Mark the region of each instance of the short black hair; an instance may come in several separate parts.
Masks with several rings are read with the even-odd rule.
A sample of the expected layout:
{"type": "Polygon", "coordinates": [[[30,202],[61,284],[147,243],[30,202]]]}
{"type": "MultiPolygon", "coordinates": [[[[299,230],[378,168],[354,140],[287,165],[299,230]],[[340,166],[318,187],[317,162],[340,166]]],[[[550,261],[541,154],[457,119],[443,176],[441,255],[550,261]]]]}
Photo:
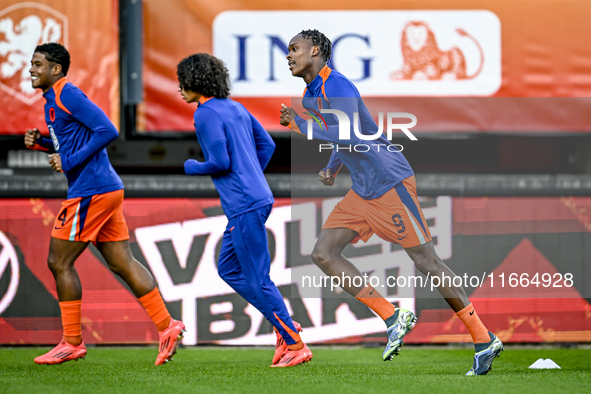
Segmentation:
{"type": "Polygon", "coordinates": [[[224,98],[228,98],[230,91],[230,80],[228,71],[224,63],[214,56],[204,53],[199,53],[190,56],[182,60],[177,67],[177,75],[181,89],[189,90],[207,97],[224,98]]]}
{"type": "Polygon", "coordinates": [[[324,58],[327,63],[331,57],[332,48],[332,44],[330,40],[322,33],[315,29],[310,30],[302,30],[299,34],[305,39],[311,40],[313,46],[319,46],[320,52],[324,58]]]}
{"type": "Polygon", "coordinates": [[[58,43],[47,43],[36,46],[34,53],[35,52],[44,54],[47,60],[54,63],[61,65],[63,74],[66,76],[70,66],[70,55],[66,48],[62,45],[58,43]]]}

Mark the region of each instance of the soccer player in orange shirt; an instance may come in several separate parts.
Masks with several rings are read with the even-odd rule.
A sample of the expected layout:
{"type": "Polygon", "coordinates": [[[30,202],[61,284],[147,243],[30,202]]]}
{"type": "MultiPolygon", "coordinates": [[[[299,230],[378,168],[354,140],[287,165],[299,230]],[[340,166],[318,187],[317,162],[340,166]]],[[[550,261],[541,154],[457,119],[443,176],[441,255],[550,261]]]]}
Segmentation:
{"type": "MultiPolygon", "coordinates": [[[[326,274],[336,277],[362,277],[360,271],[342,255],[343,248],[360,238],[366,241],[375,233],[384,240],[402,245],[419,271],[432,276],[455,278],[455,273],[436,255],[429,230],[418,201],[414,173],[402,153],[383,148],[392,144],[384,135],[380,135],[367,152],[357,152],[351,149],[334,150],[328,165],[318,175],[323,185],[332,186],[336,175],[343,164],[350,170],[353,183],[352,188],[329,216],[320,233],[311,258],[326,274]]],[[[290,40],[287,58],[292,75],[304,79],[306,87],[302,101],[306,109],[313,112],[333,108],[345,112],[353,125],[354,113],[358,113],[362,134],[375,135],[378,128],[353,83],[340,73],[327,65],[332,49],[331,41],[318,30],[304,30],[290,40]]],[[[493,361],[503,349],[502,342],[483,325],[462,287],[457,287],[441,285],[438,290],[468,329],[474,342],[476,352],[473,367],[466,375],[485,375],[490,369],[493,361]]],[[[405,335],[417,319],[411,311],[396,308],[379,294],[370,284],[359,286],[345,282],[344,290],[376,312],[386,322],[388,342],[382,358],[385,362],[399,353],[405,335]]],[[[340,139],[338,120],[325,112],[326,128],[312,122],[314,138],[348,146],[367,143],[353,132],[347,140],[340,139]]],[[[307,136],[307,121],[303,119],[290,107],[282,104],[280,124],[307,136]]]]}

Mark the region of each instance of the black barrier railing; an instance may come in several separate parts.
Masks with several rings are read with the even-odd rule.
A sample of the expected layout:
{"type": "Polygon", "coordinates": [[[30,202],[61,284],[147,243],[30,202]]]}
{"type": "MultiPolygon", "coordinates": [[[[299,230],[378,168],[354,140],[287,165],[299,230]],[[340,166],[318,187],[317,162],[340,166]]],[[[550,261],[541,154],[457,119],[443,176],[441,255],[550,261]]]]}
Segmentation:
{"type": "MultiPolygon", "coordinates": [[[[416,174],[418,194],[424,196],[512,196],[591,196],[591,175],[503,175],[487,174],[483,175],[467,174],[416,174]]],[[[126,197],[193,197],[198,198],[219,197],[210,177],[192,177],[180,175],[122,175],[126,197]]],[[[319,197],[344,196],[351,186],[351,178],[345,174],[337,177],[334,186],[328,187],[322,185],[315,174],[267,174],[266,177],[273,192],[276,197],[319,197]]],[[[62,174],[42,175],[0,175],[0,198],[65,198],[67,190],[67,181],[62,174]]]]}

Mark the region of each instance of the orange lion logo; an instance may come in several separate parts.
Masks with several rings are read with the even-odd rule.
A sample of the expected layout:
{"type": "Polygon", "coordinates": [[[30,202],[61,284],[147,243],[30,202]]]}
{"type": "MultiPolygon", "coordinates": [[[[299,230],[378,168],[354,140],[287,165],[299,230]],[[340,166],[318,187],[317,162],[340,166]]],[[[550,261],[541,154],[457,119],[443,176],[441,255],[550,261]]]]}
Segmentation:
{"type": "Polygon", "coordinates": [[[439,49],[434,33],[425,22],[410,22],[405,25],[402,35],[401,44],[404,63],[402,69],[391,73],[391,79],[396,80],[452,80],[473,79],[482,71],[484,60],[484,55],[480,44],[470,35],[462,29],[455,29],[462,36],[471,39],[476,45],[480,53],[480,64],[478,70],[472,75],[467,75],[465,56],[459,48],[455,47],[445,52],[439,49]]]}

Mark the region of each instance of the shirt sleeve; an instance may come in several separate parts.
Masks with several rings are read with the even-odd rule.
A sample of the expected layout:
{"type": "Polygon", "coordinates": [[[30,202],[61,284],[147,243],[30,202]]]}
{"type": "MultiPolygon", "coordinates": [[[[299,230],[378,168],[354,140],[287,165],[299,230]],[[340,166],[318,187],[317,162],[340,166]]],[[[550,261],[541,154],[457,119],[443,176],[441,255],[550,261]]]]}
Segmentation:
{"type": "MultiPolygon", "coordinates": [[[[360,98],[358,92],[351,83],[345,80],[337,79],[333,81],[329,78],[325,85],[325,89],[329,104],[326,109],[337,110],[346,114],[349,122],[349,135],[354,139],[353,125],[354,127],[354,114],[359,112],[359,102],[360,98]]],[[[339,134],[340,126],[339,122],[330,122],[335,124],[328,125],[321,120],[319,122],[312,120],[312,126],[313,138],[325,140],[331,142],[347,144],[352,144],[352,139],[341,139],[339,134]]],[[[308,136],[308,120],[302,118],[298,115],[294,120],[301,133],[308,136]]],[[[324,118],[330,117],[336,120],[338,115],[324,112],[320,109],[319,112],[324,118]]]]}
{"type": "Polygon", "coordinates": [[[37,141],[35,145],[31,146],[32,147],[27,146],[27,148],[33,150],[37,150],[49,153],[54,153],[55,151],[52,140],[50,139],[40,137],[37,141]]]}
{"type": "Polygon", "coordinates": [[[253,133],[256,149],[258,159],[262,170],[264,170],[268,164],[275,150],[276,145],[270,136],[260,123],[251,113],[250,116],[253,127],[253,133]]]}
{"type": "Polygon", "coordinates": [[[330,168],[333,177],[337,177],[336,176],[340,170],[343,164],[343,163],[334,150],[333,150],[329,161],[327,165],[323,170],[325,171],[330,168]]]}
{"type": "Polygon", "coordinates": [[[62,93],[61,98],[62,103],[76,120],[88,128],[92,133],[91,137],[86,144],[70,156],[60,155],[63,170],[68,171],[82,164],[94,156],[118,137],[118,131],[105,113],[84,94],[80,91],[71,89],[62,93]]]}
{"type": "Polygon", "coordinates": [[[200,108],[195,113],[194,119],[197,137],[205,156],[206,162],[201,162],[191,159],[186,161],[184,165],[186,175],[212,175],[222,173],[228,171],[230,167],[230,160],[227,147],[227,142],[222,121],[218,114],[206,108],[200,108]]]}

